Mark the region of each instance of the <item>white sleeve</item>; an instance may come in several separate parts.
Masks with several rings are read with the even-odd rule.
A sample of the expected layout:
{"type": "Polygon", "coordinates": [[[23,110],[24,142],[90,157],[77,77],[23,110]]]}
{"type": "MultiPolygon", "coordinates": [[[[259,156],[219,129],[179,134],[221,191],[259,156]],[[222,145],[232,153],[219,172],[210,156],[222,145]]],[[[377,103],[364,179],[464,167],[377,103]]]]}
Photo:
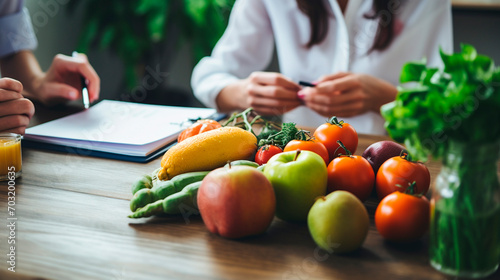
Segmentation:
{"type": "Polygon", "coordinates": [[[407,46],[417,53],[422,53],[427,60],[427,64],[433,67],[442,66],[442,61],[439,52],[440,47],[446,53],[453,53],[452,11],[451,0],[440,0],[438,1],[411,1],[411,4],[416,6],[412,9],[405,12],[412,14],[407,23],[407,30],[403,32],[409,42],[413,42],[411,46],[407,46]],[[417,42],[419,43],[417,47],[417,42]]]}
{"type": "Polygon", "coordinates": [[[439,0],[448,3],[445,5],[439,5],[431,14],[432,18],[431,23],[431,27],[428,29],[433,31],[428,37],[429,42],[429,46],[427,58],[427,64],[434,67],[443,65],[439,52],[435,50],[440,48],[446,53],[453,53],[453,42],[452,19],[452,6],[450,0],[439,0]]]}
{"type": "Polygon", "coordinates": [[[274,47],[274,38],[270,20],[263,0],[237,0],[234,5],[230,16],[228,25],[223,35],[214,48],[211,56],[203,58],[194,68],[191,79],[191,85],[195,96],[205,105],[209,107],[216,108],[216,98],[219,92],[229,84],[237,80],[248,77],[253,72],[265,69],[271,61],[274,47]]]}

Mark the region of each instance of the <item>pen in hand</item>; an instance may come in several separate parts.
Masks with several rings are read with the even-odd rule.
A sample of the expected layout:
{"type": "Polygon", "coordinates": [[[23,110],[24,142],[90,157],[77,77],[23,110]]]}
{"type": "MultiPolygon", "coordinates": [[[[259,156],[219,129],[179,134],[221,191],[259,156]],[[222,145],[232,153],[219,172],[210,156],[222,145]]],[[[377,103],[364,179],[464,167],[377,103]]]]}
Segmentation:
{"type": "Polygon", "coordinates": [[[315,84],[303,81],[299,81],[299,85],[309,87],[315,87],[315,84]]]}
{"type": "MultiPolygon", "coordinates": [[[[90,106],[89,96],[87,86],[85,80],[85,79],[82,75],[81,77],[82,95],[83,102],[85,109],[88,109],[90,106]]],[[[73,51],[72,56],[73,57],[77,57],[78,55],[79,54],[75,51],[73,51]]]]}

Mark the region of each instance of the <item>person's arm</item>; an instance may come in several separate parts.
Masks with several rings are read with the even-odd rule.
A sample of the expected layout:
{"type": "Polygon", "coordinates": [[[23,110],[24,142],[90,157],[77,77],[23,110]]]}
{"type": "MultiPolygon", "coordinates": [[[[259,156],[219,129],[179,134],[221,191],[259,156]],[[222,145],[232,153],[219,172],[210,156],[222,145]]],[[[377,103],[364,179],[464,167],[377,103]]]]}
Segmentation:
{"type": "Polygon", "coordinates": [[[304,101],[305,105],[315,111],[319,114],[328,117],[334,115],[340,117],[351,117],[371,111],[378,113],[380,112],[380,107],[384,104],[394,100],[397,93],[397,88],[388,82],[366,74],[342,73],[328,75],[323,77],[318,80],[315,87],[308,87],[298,92],[299,97],[304,101]]]}
{"type": "Polygon", "coordinates": [[[301,105],[300,100],[296,97],[296,93],[301,87],[279,73],[269,73],[257,72],[264,70],[271,60],[274,48],[274,36],[269,16],[262,0],[237,0],[232,10],[228,26],[223,35],[215,47],[211,56],[203,59],[194,67],[191,83],[195,96],[208,107],[216,108],[222,112],[229,112],[254,107],[259,114],[280,114],[301,105]]]}
{"type": "Polygon", "coordinates": [[[23,8],[23,1],[16,0],[6,1],[0,1],[0,69],[2,77],[10,77],[20,81],[24,87],[23,95],[31,99],[36,100],[47,105],[51,105],[80,98],[81,86],[80,77],[82,76],[86,79],[89,92],[89,101],[94,101],[98,98],[100,87],[100,79],[88,61],[85,55],[80,55],[76,58],[62,55],[56,56],[47,72],[43,72],[32,52],[38,45],[27,9],[23,8]]]}
{"type": "Polygon", "coordinates": [[[42,71],[37,60],[31,51],[22,51],[0,59],[1,72],[4,77],[10,77],[21,81],[24,87],[23,95],[31,99],[39,101],[46,105],[52,105],[81,98],[81,87],[80,76],[86,79],[89,92],[89,99],[92,102],[98,99],[100,88],[100,81],[99,77],[88,61],[86,56],[81,54],[76,58],[59,54],[55,56],[51,65],[47,72],[42,71]]]}

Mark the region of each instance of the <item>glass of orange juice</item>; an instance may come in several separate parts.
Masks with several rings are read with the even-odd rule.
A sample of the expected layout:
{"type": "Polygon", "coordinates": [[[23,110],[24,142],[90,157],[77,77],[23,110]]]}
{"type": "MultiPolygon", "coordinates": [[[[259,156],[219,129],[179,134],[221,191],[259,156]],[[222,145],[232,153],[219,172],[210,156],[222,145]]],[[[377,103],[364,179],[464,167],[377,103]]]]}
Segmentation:
{"type": "Polygon", "coordinates": [[[22,136],[18,134],[12,133],[0,133],[0,181],[12,180],[21,176],[22,172],[21,140],[22,136]]]}

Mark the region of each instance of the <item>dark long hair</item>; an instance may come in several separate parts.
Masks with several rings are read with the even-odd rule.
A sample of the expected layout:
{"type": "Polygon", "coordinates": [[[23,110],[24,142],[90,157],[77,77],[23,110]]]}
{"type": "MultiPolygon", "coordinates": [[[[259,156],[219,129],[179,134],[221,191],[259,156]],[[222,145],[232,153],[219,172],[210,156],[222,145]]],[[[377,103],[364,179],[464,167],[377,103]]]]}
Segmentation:
{"type": "MultiPolygon", "coordinates": [[[[392,0],[373,0],[373,6],[371,12],[364,15],[365,18],[375,20],[380,19],[380,23],[378,26],[374,42],[369,52],[386,49],[390,44],[394,36],[394,18],[393,14],[389,13],[389,5],[392,0]]],[[[309,19],[311,27],[311,35],[307,46],[308,48],[320,43],[325,39],[328,31],[328,15],[327,8],[325,5],[325,0],[297,0],[298,7],[309,19]]]]}

